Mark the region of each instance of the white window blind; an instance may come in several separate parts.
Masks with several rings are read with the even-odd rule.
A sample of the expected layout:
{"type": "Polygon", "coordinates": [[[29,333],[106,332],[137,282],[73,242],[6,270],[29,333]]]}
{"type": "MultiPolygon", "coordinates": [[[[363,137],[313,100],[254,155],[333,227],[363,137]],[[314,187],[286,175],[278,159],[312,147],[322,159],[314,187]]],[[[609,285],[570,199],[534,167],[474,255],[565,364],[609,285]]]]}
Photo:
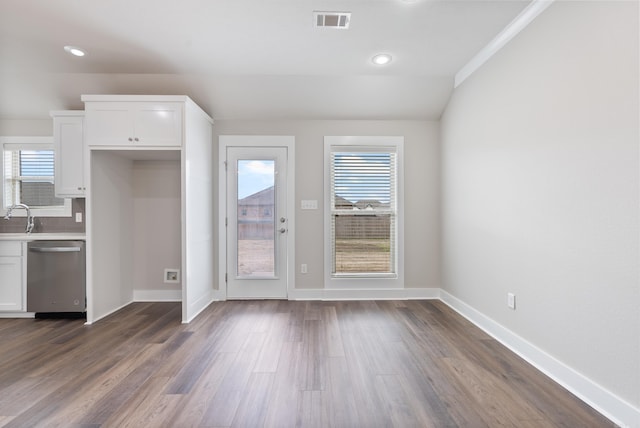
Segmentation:
{"type": "Polygon", "coordinates": [[[6,208],[14,204],[22,203],[34,208],[64,207],[64,199],[54,197],[54,153],[52,148],[48,146],[30,145],[27,150],[23,145],[5,144],[3,148],[4,194],[4,207],[6,208]]]}
{"type": "Polygon", "coordinates": [[[332,276],[395,275],[397,271],[397,156],[395,147],[334,146],[331,150],[329,163],[330,181],[332,276]]]}

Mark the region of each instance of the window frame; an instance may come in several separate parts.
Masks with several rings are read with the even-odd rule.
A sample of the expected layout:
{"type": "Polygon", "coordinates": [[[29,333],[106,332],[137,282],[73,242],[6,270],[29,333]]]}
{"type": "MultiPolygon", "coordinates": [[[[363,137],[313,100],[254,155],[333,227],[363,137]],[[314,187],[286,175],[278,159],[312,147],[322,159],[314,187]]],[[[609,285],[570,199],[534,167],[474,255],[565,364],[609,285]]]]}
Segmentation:
{"type": "MultiPolygon", "coordinates": [[[[5,171],[4,158],[5,144],[13,148],[19,147],[19,150],[42,150],[44,147],[47,150],[55,150],[53,136],[0,136],[0,177],[4,180],[5,171]]],[[[32,215],[36,217],[72,217],[71,198],[64,198],[64,204],[59,207],[48,207],[42,208],[36,207],[30,208],[32,215]]],[[[8,208],[5,204],[4,182],[0,187],[0,215],[5,216],[8,208]]],[[[26,210],[17,209],[12,212],[12,217],[26,217],[26,210]]],[[[55,185],[55,169],[56,165],[54,160],[54,187],[55,185]]]]}
{"type": "Polygon", "coordinates": [[[404,189],[403,166],[404,158],[403,153],[404,137],[400,136],[324,136],[324,184],[325,188],[324,197],[324,273],[326,289],[365,289],[404,288],[404,189]],[[332,212],[331,205],[331,153],[337,151],[347,151],[348,147],[356,148],[360,151],[368,149],[372,151],[379,151],[385,148],[394,148],[396,155],[396,212],[395,216],[396,226],[396,241],[395,245],[396,269],[395,274],[385,273],[340,274],[335,276],[332,272],[333,265],[332,260],[333,255],[331,229],[332,212]]]}

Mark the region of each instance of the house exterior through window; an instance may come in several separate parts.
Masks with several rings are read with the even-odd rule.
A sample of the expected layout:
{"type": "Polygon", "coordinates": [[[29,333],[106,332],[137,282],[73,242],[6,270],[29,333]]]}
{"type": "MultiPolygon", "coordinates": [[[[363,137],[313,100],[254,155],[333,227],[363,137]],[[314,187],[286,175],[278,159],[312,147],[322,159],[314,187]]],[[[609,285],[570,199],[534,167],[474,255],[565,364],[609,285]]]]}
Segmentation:
{"type": "Polygon", "coordinates": [[[273,212],[274,208],[274,185],[238,200],[238,211],[240,215],[238,219],[238,239],[274,239],[274,233],[273,212]]]}

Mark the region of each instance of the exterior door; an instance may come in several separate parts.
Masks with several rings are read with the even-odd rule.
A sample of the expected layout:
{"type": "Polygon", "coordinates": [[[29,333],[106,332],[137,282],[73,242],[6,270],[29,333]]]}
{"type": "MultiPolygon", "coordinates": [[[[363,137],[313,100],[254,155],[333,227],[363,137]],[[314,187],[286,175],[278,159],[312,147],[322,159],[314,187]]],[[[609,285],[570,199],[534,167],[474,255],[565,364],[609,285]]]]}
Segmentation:
{"type": "Polygon", "coordinates": [[[287,147],[227,147],[226,159],[227,179],[226,201],[227,211],[226,231],[227,237],[227,299],[263,299],[267,298],[282,299],[287,298],[288,279],[287,260],[288,256],[287,239],[289,223],[287,216],[287,147]]]}

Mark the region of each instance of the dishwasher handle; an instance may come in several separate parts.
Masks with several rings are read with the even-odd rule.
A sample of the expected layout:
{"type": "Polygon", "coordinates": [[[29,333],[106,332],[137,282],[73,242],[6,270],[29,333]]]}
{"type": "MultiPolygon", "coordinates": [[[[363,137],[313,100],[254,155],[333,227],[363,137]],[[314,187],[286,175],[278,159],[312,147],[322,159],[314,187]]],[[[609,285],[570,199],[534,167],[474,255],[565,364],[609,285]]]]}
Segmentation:
{"type": "Polygon", "coordinates": [[[29,251],[43,253],[52,253],[73,252],[79,252],[81,251],[81,247],[29,247],[29,251]]]}

